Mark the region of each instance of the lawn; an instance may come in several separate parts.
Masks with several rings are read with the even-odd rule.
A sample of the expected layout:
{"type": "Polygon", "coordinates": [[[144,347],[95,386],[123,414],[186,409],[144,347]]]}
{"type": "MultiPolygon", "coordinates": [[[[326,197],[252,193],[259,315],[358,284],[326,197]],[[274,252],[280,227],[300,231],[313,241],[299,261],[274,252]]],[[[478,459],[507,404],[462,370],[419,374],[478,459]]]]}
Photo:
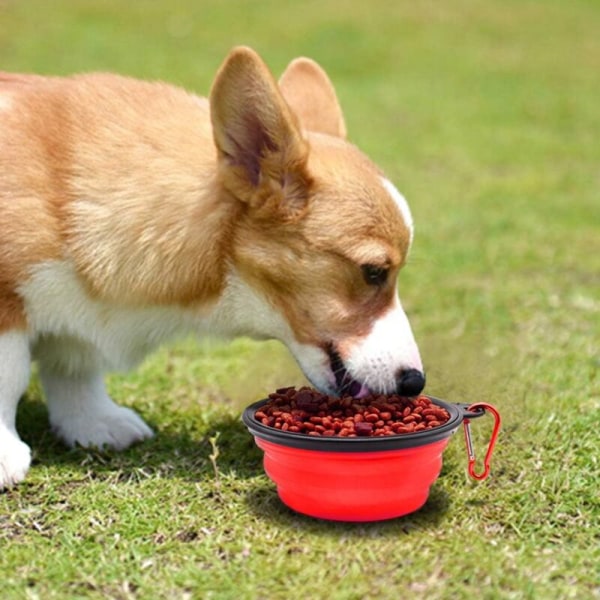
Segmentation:
{"type": "MultiPolygon", "coordinates": [[[[0,495],[0,586],[2,598],[213,598],[217,599],[374,598],[600,598],[600,438],[598,431],[600,400],[600,7],[592,0],[458,0],[454,2],[306,0],[298,3],[233,1],[0,0],[0,68],[58,74],[101,69],[177,83],[206,95],[216,69],[230,47],[242,43],[255,47],[278,74],[295,55],[313,56],[330,72],[344,107],[351,139],[380,164],[410,201],[416,222],[415,247],[398,284],[428,371],[428,393],[455,401],[489,401],[502,410],[504,424],[488,481],[480,483],[467,479],[464,443],[457,435],[444,455],[444,468],[423,510],[403,518],[374,524],[327,523],[295,514],[283,506],[261,468],[261,455],[239,420],[242,408],[277,386],[303,383],[300,372],[280,344],[239,340],[229,344],[188,340],[154,354],[134,373],[109,376],[112,397],[138,410],[157,432],[156,438],[120,454],[65,449],[49,432],[45,407],[35,375],[20,408],[17,428],[34,453],[34,463],[24,484],[0,495]]],[[[473,423],[475,445],[482,453],[490,421],[473,423]]]]}

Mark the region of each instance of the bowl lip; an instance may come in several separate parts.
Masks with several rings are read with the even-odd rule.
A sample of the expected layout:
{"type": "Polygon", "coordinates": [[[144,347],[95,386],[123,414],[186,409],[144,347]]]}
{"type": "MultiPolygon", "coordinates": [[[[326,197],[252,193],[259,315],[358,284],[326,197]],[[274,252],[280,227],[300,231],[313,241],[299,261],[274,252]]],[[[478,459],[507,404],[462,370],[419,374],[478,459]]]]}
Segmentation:
{"type": "Polygon", "coordinates": [[[243,411],[242,420],[252,435],[266,441],[286,447],[307,450],[333,452],[374,452],[405,449],[428,445],[449,437],[454,434],[465,418],[476,418],[484,414],[485,410],[468,411],[468,404],[458,403],[449,403],[432,396],[421,394],[437,405],[447,410],[451,416],[447,422],[435,428],[420,432],[378,437],[328,437],[310,436],[303,433],[285,432],[270,426],[264,425],[253,417],[255,412],[269,401],[268,397],[250,405],[243,411]]]}

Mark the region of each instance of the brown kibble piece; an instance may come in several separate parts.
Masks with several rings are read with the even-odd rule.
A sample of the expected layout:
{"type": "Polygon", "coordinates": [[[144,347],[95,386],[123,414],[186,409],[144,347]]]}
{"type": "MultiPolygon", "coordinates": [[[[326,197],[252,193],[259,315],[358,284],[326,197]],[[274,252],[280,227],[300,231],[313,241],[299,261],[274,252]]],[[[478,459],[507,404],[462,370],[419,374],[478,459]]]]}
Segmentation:
{"type": "Polygon", "coordinates": [[[362,422],[356,422],[354,427],[355,431],[358,436],[366,436],[370,435],[373,431],[373,427],[372,423],[360,421],[362,422]]]}
{"type": "Polygon", "coordinates": [[[268,402],[255,412],[255,418],[265,426],[272,427],[285,432],[327,437],[377,437],[397,435],[426,431],[442,425],[449,420],[449,413],[443,408],[435,404],[427,397],[407,398],[393,394],[389,396],[377,395],[360,399],[347,397],[341,399],[329,396],[307,387],[297,390],[292,387],[278,389],[275,393],[270,394],[268,402]]]}

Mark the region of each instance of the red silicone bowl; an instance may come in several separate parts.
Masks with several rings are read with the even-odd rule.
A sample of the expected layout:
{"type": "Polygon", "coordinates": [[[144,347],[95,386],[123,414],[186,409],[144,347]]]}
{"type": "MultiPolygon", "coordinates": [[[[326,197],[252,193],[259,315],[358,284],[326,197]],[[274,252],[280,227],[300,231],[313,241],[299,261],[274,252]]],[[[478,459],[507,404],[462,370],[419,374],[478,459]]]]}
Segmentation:
{"type": "MultiPolygon", "coordinates": [[[[442,465],[442,454],[451,437],[462,423],[483,415],[486,409],[480,405],[452,404],[430,397],[432,402],[448,411],[450,418],[444,425],[422,432],[381,437],[315,437],[300,433],[285,432],[263,424],[253,417],[269,400],[262,400],[249,406],[243,413],[243,421],[264,453],[264,466],[266,474],[275,482],[279,496],[287,506],[300,513],[323,519],[341,521],[375,521],[398,517],[418,510],[427,500],[430,488],[439,475],[442,465]]],[[[499,423],[499,416],[493,407],[484,405],[495,413],[497,421],[493,439],[486,457],[487,465],[499,423]]],[[[470,459],[474,460],[469,438],[467,438],[470,459]]]]}

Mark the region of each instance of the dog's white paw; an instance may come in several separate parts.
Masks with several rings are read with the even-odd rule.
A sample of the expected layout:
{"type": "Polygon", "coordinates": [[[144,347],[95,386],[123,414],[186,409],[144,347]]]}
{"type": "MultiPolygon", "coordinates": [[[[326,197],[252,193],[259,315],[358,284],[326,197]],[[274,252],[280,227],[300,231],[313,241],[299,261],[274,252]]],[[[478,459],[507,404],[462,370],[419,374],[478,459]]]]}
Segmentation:
{"type": "Polygon", "coordinates": [[[68,445],[72,447],[78,444],[84,447],[109,448],[121,451],[136,442],[153,437],[154,433],[135,411],[125,407],[121,407],[111,402],[111,404],[103,406],[101,411],[95,412],[80,412],[69,415],[64,415],[60,422],[53,422],[52,427],[56,434],[68,445]]]}
{"type": "Polygon", "coordinates": [[[29,468],[31,460],[30,448],[24,443],[12,432],[3,429],[0,432],[0,490],[11,487],[24,479],[29,468]]]}

